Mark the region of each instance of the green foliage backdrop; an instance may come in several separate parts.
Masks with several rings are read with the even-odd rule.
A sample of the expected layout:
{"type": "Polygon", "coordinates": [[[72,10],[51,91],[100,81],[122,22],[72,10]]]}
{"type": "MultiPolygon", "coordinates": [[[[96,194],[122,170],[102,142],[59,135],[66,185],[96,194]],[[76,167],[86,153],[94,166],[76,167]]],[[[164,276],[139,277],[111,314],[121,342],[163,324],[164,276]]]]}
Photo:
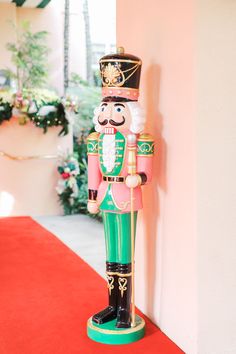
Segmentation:
{"type": "MultiPolygon", "coordinates": [[[[73,203],[71,201],[72,190],[68,187],[59,197],[60,201],[64,209],[65,215],[80,213],[84,214],[88,214],[87,208],[88,190],[87,160],[87,143],[86,145],[87,136],[94,130],[92,118],[93,120],[94,109],[99,105],[101,98],[101,90],[99,87],[91,86],[77,74],[73,74],[70,81],[70,86],[67,91],[67,95],[71,97],[75,96],[78,97],[78,104],[77,113],[74,118],[74,139],[74,157],[78,160],[80,172],[77,177],[77,182],[79,190],[78,197],[74,198],[73,203]]],[[[90,216],[101,220],[101,215],[99,214],[95,215],[89,214],[90,216]]]]}
{"type": "Polygon", "coordinates": [[[24,88],[41,87],[46,84],[47,76],[48,76],[47,59],[49,49],[46,43],[48,32],[44,31],[41,31],[33,33],[30,27],[30,23],[27,21],[22,21],[20,28],[15,27],[16,37],[17,39],[15,43],[7,43],[7,48],[12,54],[11,60],[16,67],[16,72],[8,70],[10,76],[18,81],[17,82],[18,90],[20,91],[24,88]]]}

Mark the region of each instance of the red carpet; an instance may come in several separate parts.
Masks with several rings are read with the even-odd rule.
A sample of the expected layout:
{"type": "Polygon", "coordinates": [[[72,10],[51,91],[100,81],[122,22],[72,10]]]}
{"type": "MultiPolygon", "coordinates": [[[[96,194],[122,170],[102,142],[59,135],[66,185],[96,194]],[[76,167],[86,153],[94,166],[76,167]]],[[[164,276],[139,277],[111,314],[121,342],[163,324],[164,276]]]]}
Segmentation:
{"type": "Polygon", "coordinates": [[[147,320],[147,333],[145,338],[136,343],[123,346],[110,346],[93,342],[86,337],[86,321],[101,306],[106,303],[105,282],[89,266],[51,234],[31,219],[26,217],[20,218],[6,218],[0,219],[0,354],[105,354],[109,353],[136,354],[153,353],[168,354],[183,353],[180,349],[172,342],[155,326],[147,320]]]}

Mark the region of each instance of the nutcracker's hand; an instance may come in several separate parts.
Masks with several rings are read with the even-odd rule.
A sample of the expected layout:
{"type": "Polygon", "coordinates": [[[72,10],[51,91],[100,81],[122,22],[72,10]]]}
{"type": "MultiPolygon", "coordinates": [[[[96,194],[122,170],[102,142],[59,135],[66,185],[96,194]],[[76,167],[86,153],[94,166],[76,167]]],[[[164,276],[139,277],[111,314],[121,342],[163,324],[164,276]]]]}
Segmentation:
{"type": "Polygon", "coordinates": [[[134,175],[129,175],[126,177],[126,181],[125,182],[127,186],[127,187],[132,188],[134,188],[140,185],[141,185],[142,181],[141,177],[139,176],[141,175],[136,174],[134,175]]]}
{"type": "Polygon", "coordinates": [[[96,201],[90,201],[89,199],[87,206],[87,210],[88,208],[89,213],[93,214],[97,214],[99,212],[99,208],[96,201]]]}

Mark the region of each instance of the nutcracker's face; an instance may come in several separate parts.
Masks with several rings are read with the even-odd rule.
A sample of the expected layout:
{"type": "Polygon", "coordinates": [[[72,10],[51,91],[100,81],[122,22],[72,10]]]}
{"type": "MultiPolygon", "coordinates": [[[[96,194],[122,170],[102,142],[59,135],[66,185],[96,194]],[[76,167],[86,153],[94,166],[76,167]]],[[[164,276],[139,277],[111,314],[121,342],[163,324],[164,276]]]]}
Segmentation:
{"type": "Polygon", "coordinates": [[[106,127],[111,127],[116,128],[116,129],[121,131],[122,130],[129,129],[131,124],[131,114],[128,105],[124,102],[102,102],[99,108],[98,119],[98,123],[103,130],[106,127]]]}

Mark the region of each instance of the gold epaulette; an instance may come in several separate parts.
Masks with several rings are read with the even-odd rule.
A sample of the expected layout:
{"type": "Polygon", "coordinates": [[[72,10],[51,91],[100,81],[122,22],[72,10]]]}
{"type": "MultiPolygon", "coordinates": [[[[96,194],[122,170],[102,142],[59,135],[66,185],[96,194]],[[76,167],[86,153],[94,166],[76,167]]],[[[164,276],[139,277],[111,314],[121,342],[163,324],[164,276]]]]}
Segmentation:
{"type": "Polygon", "coordinates": [[[154,139],[150,134],[146,133],[141,133],[143,134],[140,134],[137,140],[138,141],[154,141],[154,139]]]}
{"type": "Polygon", "coordinates": [[[87,138],[87,154],[90,155],[97,155],[98,153],[98,141],[100,133],[96,132],[94,132],[90,134],[89,135],[87,138]]]}
{"type": "Polygon", "coordinates": [[[98,140],[100,133],[96,132],[92,132],[92,134],[91,132],[87,138],[87,140],[98,140]]]}
{"type": "Polygon", "coordinates": [[[137,155],[140,156],[144,156],[148,157],[153,156],[154,152],[154,141],[153,137],[149,134],[145,133],[141,133],[143,134],[140,134],[137,140],[137,155]]]}

